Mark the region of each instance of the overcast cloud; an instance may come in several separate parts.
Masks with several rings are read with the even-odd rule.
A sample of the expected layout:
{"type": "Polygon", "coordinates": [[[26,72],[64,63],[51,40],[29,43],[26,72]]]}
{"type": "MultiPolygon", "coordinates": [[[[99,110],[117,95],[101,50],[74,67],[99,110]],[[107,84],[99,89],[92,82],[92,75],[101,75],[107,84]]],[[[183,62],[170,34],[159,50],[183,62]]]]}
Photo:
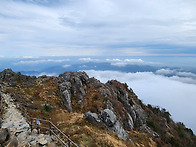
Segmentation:
{"type": "Polygon", "coordinates": [[[98,79],[102,82],[104,83],[110,80],[116,79],[124,83],[126,82],[134,91],[144,103],[149,104],[151,104],[155,106],[159,106],[163,108],[165,108],[172,114],[172,118],[176,121],[178,121],[182,122],[189,127],[196,133],[196,125],[195,127],[196,121],[196,109],[195,105],[196,101],[196,84],[188,84],[180,81],[182,80],[178,76],[179,80],[171,78],[153,74],[152,72],[130,73],[126,73],[114,71],[100,71],[88,70],[90,71],[86,71],[90,77],[94,77],[98,79]]]}
{"type": "Polygon", "coordinates": [[[0,50],[2,56],[14,56],[19,55],[23,56],[66,55],[70,56],[83,55],[81,56],[100,55],[184,55],[195,55],[196,39],[196,0],[188,0],[184,1],[180,0],[153,0],[149,1],[137,0],[123,0],[119,1],[115,0],[59,0],[55,1],[51,0],[46,0],[42,1],[38,0],[0,0],[0,50]]]}

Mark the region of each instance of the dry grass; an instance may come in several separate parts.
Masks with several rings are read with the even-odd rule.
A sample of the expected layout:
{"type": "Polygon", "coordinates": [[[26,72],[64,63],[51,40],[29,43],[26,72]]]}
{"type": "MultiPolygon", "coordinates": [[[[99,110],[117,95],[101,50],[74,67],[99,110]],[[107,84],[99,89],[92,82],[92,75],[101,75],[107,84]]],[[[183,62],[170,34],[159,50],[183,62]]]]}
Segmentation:
{"type": "Polygon", "coordinates": [[[137,131],[130,131],[129,133],[130,137],[135,144],[136,147],[154,147],[158,146],[156,144],[146,133],[137,131]]]}
{"type": "MultiPolygon", "coordinates": [[[[94,88],[95,89],[85,89],[87,93],[84,100],[84,104],[80,107],[76,102],[77,98],[72,98],[72,104],[75,111],[74,113],[70,113],[62,106],[62,102],[59,91],[58,87],[58,83],[55,83],[55,76],[50,78],[39,78],[36,82],[37,84],[32,87],[24,87],[20,84],[16,87],[8,87],[7,91],[12,93],[12,94],[16,99],[18,103],[27,108],[29,117],[34,117],[46,119],[51,119],[52,122],[66,134],[75,142],[82,147],[87,147],[91,146],[96,147],[123,147],[130,146],[128,147],[134,146],[128,141],[124,140],[120,138],[113,132],[106,129],[105,127],[95,126],[89,123],[83,119],[83,113],[89,111],[96,112],[104,108],[104,101],[103,97],[99,94],[98,89],[94,88]],[[50,112],[44,111],[44,104],[50,104],[54,109],[50,112]]],[[[156,145],[146,134],[133,131],[131,131],[130,134],[131,137],[136,146],[143,146],[152,147],[156,145]]],[[[21,111],[25,111],[23,108],[21,111]]]]}

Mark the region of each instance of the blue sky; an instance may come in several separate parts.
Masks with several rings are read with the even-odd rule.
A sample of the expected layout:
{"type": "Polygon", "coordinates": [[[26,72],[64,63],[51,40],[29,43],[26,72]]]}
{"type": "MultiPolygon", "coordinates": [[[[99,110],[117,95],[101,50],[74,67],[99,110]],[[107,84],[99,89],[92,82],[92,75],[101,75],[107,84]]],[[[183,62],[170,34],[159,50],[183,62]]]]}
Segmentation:
{"type": "Polygon", "coordinates": [[[0,48],[1,56],[103,56],[107,55],[114,56],[165,56],[169,55],[180,56],[196,56],[196,0],[152,0],[148,1],[138,0],[81,0],[7,0],[0,0],[0,48]]]}

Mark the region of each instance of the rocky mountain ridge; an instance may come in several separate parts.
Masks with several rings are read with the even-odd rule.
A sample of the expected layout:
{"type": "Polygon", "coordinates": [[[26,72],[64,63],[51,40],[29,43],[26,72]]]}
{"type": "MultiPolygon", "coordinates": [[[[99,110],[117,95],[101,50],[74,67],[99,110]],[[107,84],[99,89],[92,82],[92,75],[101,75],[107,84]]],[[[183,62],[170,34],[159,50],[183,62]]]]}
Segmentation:
{"type": "Polygon", "coordinates": [[[119,146],[119,144],[122,146],[196,146],[196,140],[192,130],[186,128],[182,123],[176,123],[170,119],[170,114],[165,109],[161,109],[158,107],[153,107],[150,105],[144,105],[138,98],[131,88],[130,90],[126,83],[121,83],[115,80],[109,81],[104,84],[94,78],[89,78],[85,72],[66,72],[56,77],[51,77],[43,76],[39,77],[22,75],[22,74],[13,72],[10,68],[0,73],[0,82],[5,92],[11,94],[17,104],[21,105],[23,107],[28,108],[28,115],[36,115],[40,117],[53,119],[73,140],[81,146],[119,146]],[[103,139],[101,135],[108,136],[103,139]]]}

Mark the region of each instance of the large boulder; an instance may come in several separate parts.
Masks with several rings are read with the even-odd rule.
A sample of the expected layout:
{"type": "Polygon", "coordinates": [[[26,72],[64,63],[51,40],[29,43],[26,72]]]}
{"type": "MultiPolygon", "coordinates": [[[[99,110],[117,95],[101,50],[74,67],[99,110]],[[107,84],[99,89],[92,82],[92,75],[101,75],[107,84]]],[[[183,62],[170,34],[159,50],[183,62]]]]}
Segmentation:
{"type": "Polygon", "coordinates": [[[0,144],[2,145],[6,143],[10,138],[11,136],[10,131],[6,128],[1,128],[0,131],[0,144]]]}
{"type": "Polygon", "coordinates": [[[61,96],[64,101],[64,103],[66,107],[68,110],[68,111],[72,112],[73,110],[72,111],[71,98],[71,94],[69,90],[66,90],[62,92],[61,95],[61,96]]]}
{"type": "Polygon", "coordinates": [[[124,139],[128,139],[128,135],[126,131],[124,129],[121,123],[118,121],[116,116],[112,110],[108,109],[103,109],[105,110],[102,110],[100,114],[93,113],[89,112],[85,113],[84,118],[86,120],[91,123],[95,125],[105,125],[108,129],[113,131],[120,137],[124,139]]]}
{"type": "Polygon", "coordinates": [[[16,137],[14,136],[15,137],[11,137],[11,138],[7,145],[5,146],[8,147],[18,147],[18,141],[16,137]]]}
{"type": "Polygon", "coordinates": [[[116,121],[116,122],[112,128],[110,129],[112,130],[120,137],[124,139],[128,139],[128,135],[126,131],[124,129],[122,125],[119,121],[116,121]]]}
{"type": "Polygon", "coordinates": [[[103,125],[103,123],[99,117],[98,118],[98,114],[94,113],[88,112],[84,114],[84,119],[91,123],[95,125],[103,125]]]}
{"type": "Polygon", "coordinates": [[[101,111],[100,117],[102,120],[106,125],[106,126],[110,127],[114,126],[114,125],[116,122],[116,116],[112,110],[108,109],[105,109],[101,111]]]}
{"type": "MultiPolygon", "coordinates": [[[[2,126],[2,122],[3,124],[1,117],[0,119],[0,129],[2,126]]],[[[1,108],[0,107],[0,109],[1,109],[1,108]]]]}

